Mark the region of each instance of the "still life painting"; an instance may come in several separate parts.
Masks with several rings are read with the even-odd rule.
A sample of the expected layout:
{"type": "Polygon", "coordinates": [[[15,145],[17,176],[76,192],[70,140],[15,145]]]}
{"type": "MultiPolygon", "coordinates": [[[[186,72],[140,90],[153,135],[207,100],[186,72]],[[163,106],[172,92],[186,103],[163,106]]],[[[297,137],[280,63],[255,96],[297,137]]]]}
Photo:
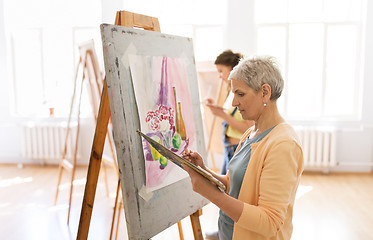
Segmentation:
{"type": "MultiPolygon", "coordinates": [[[[195,142],[195,130],[193,116],[192,102],[188,84],[188,76],[183,58],[175,58],[163,56],[151,56],[129,55],[129,61],[130,69],[140,120],[141,129],[145,134],[166,147],[177,155],[181,155],[187,148],[192,149],[196,149],[195,142]]],[[[142,141],[143,145],[145,162],[146,188],[151,191],[159,189],[187,177],[186,172],[164,157],[145,140],[142,141]]]]}

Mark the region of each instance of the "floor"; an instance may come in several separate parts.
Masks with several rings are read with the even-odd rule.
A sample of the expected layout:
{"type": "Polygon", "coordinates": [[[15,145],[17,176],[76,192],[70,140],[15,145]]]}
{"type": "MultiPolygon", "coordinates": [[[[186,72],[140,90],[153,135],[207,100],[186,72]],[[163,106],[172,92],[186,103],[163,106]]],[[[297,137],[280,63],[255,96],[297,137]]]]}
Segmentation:
{"type": "MultiPolygon", "coordinates": [[[[42,239],[67,240],[76,238],[84,189],[87,167],[81,167],[77,169],[74,185],[70,223],[67,226],[67,216],[70,173],[64,172],[57,205],[54,207],[54,202],[57,180],[58,168],[54,166],[24,166],[20,168],[14,165],[0,165],[0,239],[18,240],[29,239],[42,239]]],[[[341,173],[324,175],[317,173],[305,173],[302,178],[295,205],[293,221],[294,225],[293,240],[356,240],[368,240],[373,239],[373,174],[363,173],[357,174],[341,173]]],[[[101,173],[98,184],[88,239],[109,239],[114,203],[116,183],[114,171],[109,169],[109,195],[107,195],[104,180],[101,173]]],[[[218,215],[218,210],[214,205],[210,204],[203,208],[203,213],[200,218],[202,231],[212,231],[217,228],[216,223],[218,215]]],[[[164,240],[179,239],[178,229],[175,224],[152,238],[154,240],[164,240]]],[[[194,239],[189,218],[184,218],[182,223],[185,240],[194,239]]],[[[124,216],[122,212],[118,233],[118,239],[127,239],[127,235],[124,216]]]]}

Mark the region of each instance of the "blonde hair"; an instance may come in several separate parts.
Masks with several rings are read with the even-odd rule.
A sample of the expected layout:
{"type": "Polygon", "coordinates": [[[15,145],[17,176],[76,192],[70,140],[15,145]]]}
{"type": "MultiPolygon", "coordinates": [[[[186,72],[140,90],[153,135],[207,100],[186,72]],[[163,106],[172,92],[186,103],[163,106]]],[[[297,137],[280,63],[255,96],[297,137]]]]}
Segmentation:
{"type": "Polygon", "coordinates": [[[284,87],[284,81],[279,70],[278,65],[274,57],[268,56],[262,56],[249,59],[245,59],[241,61],[236,67],[234,67],[229,76],[230,81],[232,79],[240,80],[244,81],[247,85],[258,92],[263,84],[268,84],[271,88],[271,96],[270,100],[277,100],[281,95],[282,91],[284,87]]]}

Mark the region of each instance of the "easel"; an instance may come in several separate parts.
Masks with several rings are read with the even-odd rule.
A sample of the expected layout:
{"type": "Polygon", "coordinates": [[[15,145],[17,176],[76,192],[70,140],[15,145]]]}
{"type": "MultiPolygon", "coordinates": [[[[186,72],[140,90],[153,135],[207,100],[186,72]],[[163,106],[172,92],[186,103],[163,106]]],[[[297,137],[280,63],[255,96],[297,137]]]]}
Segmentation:
{"type": "MultiPolygon", "coordinates": [[[[65,140],[64,150],[62,154],[62,158],[59,165],[59,173],[57,186],[55,200],[54,204],[56,205],[58,197],[62,174],[64,169],[72,173],[70,181],[70,188],[69,203],[67,223],[69,223],[71,208],[73,186],[73,182],[75,177],[76,163],[77,157],[80,126],[80,116],[81,102],[84,80],[88,78],[88,87],[94,120],[95,120],[96,122],[100,96],[100,89],[102,89],[103,79],[101,72],[100,72],[96,54],[95,54],[93,41],[79,46],[80,58],[75,70],[74,81],[74,89],[67,126],[67,130],[65,140]],[[75,142],[74,154],[72,164],[66,157],[67,148],[69,135],[71,128],[70,126],[73,113],[77,87],[77,81],[79,69],[82,69],[82,78],[79,96],[77,120],[77,132],[75,142]]],[[[105,163],[111,165],[115,170],[119,179],[118,167],[116,166],[115,155],[111,137],[109,133],[111,131],[107,131],[109,144],[112,157],[105,156],[103,166],[105,177],[105,184],[107,192],[107,196],[109,194],[108,184],[105,163]]]]}
{"type": "MultiPolygon", "coordinates": [[[[83,56],[87,54],[86,64],[84,70],[87,76],[91,103],[93,115],[95,122],[97,121],[97,117],[101,92],[103,85],[103,75],[100,69],[96,53],[95,52],[94,44],[93,40],[87,42],[80,45],[79,48],[80,55],[83,56]]],[[[108,125],[107,136],[110,152],[110,156],[104,155],[102,159],[104,160],[103,168],[104,172],[104,177],[107,195],[109,197],[109,190],[107,176],[106,168],[106,164],[114,168],[116,174],[119,180],[119,172],[116,160],[115,150],[113,144],[112,131],[108,125]]]]}
{"type": "MultiPolygon", "coordinates": [[[[89,164],[85,189],[77,237],[77,239],[87,239],[94,201],[101,162],[107,128],[110,116],[110,109],[106,79],[105,78],[101,98],[100,106],[97,119],[97,123],[92,148],[89,164]]],[[[115,24],[121,26],[142,28],[147,30],[160,32],[160,26],[157,18],[147,16],[124,11],[117,11],[115,24]]],[[[199,240],[203,239],[201,228],[199,220],[200,211],[197,211],[190,216],[195,239],[199,240]]],[[[179,233],[182,233],[180,221],[178,224],[179,228],[179,233]]],[[[117,195],[119,192],[119,180],[118,182],[117,195]]],[[[182,235],[179,236],[183,239],[182,235]]]]}
{"type": "MultiPolygon", "coordinates": [[[[214,131],[216,124],[217,117],[215,116],[213,116],[212,124],[210,129],[208,143],[207,152],[207,156],[210,154],[212,162],[212,170],[217,173],[218,169],[216,166],[215,160],[214,157],[214,153],[215,152],[211,151],[213,135],[214,135],[214,131]]],[[[220,81],[218,94],[217,101],[217,105],[221,106],[224,104],[223,101],[225,96],[223,95],[226,84],[225,85],[224,81],[220,81]]]]}

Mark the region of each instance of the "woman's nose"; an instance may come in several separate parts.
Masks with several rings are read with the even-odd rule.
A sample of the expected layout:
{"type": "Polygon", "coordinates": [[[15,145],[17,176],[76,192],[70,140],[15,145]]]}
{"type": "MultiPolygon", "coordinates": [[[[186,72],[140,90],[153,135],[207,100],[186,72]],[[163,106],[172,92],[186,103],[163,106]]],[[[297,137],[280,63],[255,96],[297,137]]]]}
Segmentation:
{"type": "Polygon", "coordinates": [[[238,106],[238,101],[237,101],[235,96],[234,95],[232,102],[232,106],[234,107],[238,106]]]}

